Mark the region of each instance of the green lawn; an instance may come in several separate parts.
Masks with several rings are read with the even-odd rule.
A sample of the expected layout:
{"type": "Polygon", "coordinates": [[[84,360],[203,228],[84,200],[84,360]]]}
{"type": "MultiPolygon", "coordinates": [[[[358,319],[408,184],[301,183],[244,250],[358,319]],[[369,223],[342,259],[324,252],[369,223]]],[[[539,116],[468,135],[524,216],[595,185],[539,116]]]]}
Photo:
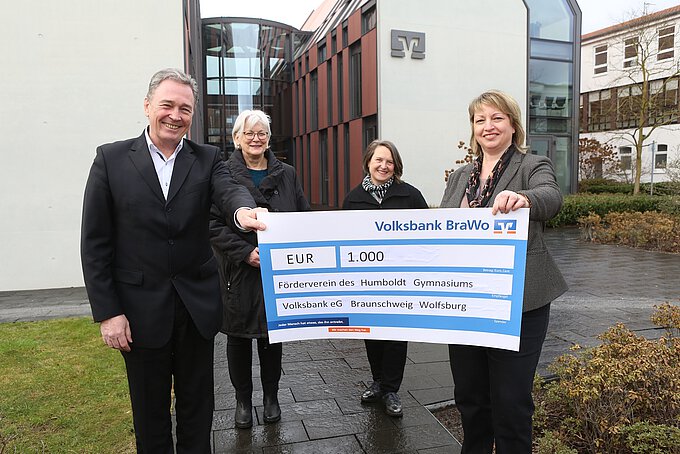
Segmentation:
{"type": "Polygon", "coordinates": [[[88,318],[75,318],[34,322],[0,323],[0,453],[123,453],[135,451],[132,418],[123,359],[119,353],[102,344],[98,326],[88,318]]]}

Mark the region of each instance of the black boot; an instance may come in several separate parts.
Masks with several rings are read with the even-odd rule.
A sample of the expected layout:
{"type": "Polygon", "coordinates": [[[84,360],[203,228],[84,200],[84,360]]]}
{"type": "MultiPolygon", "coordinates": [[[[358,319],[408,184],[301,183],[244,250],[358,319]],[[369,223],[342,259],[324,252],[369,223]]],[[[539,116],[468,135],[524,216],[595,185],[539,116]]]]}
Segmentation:
{"type": "Polygon", "coordinates": [[[247,429],[252,427],[252,406],[251,402],[247,401],[238,400],[235,412],[235,416],[234,418],[236,427],[242,429],[247,429]]]}
{"type": "Polygon", "coordinates": [[[281,418],[281,412],[278,400],[277,393],[268,393],[264,395],[263,403],[264,407],[263,414],[263,418],[265,423],[273,423],[279,421],[281,418]]]}

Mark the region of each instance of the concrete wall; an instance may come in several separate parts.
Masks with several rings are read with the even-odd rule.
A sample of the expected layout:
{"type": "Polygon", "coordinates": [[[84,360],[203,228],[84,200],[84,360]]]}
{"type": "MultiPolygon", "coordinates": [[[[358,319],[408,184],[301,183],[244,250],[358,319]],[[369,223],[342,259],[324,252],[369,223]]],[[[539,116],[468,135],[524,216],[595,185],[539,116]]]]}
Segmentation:
{"type": "Polygon", "coordinates": [[[526,110],[528,43],[527,8],[522,0],[440,1],[416,4],[407,0],[378,0],[378,49],[379,137],[395,142],[402,156],[405,168],[404,179],[419,188],[430,205],[439,205],[445,187],[444,170],[455,167],[455,159],[461,159],[465,153],[457,148],[458,141],[469,142],[470,132],[467,108],[470,101],[485,90],[493,88],[504,90],[516,98],[525,114],[526,110]],[[404,58],[391,57],[391,29],[426,33],[426,55],[424,59],[411,59],[409,51],[404,58]]]}
{"type": "Polygon", "coordinates": [[[3,88],[3,101],[0,105],[4,142],[0,172],[0,291],[78,286],[83,284],[80,265],[79,242],[83,188],[98,144],[139,135],[147,123],[143,113],[143,101],[149,79],[156,70],[166,67],[184,67],[182,0],[100,0],[96,1],[68,0],[49,2],[38,0],[23,0],[19,2],[5,2],[0,21],[0,42],[4,43],[3,66],[0,78],[3,88]]]}

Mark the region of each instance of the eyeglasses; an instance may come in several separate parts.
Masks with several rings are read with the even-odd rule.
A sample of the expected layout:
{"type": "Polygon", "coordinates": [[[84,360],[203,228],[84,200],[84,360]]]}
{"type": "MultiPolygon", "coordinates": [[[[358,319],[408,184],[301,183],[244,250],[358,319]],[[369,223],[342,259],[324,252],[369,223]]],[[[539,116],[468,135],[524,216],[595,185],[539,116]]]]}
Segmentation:
{"type": "Polygon", "coordinates": [[[268,138],[269,134],[270,133],[262,131],[258,132],[255,132],[249,131],[243,133],[246,139],[251,140],[253,140],[256,135],[259,140],[264,140],[268,138]]]}

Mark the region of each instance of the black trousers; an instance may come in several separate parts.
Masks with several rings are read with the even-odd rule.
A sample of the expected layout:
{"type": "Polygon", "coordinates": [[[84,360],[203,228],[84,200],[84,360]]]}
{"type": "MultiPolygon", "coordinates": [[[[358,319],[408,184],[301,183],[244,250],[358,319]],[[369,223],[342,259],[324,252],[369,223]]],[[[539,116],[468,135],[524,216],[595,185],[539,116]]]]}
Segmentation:
{"type": "Polygon", "coordinates": [[[532,417],[534,410],[532,395],[534,377],[548,325],[550,305],[524,313],[522,319],[519,352],[484,347],[449,345],[450,363],[454,381],[454,398],[461,415],[464,434],[462,454],[491,454],[495,442],[496,454],[530,454],[532,442],[532,417]]]}
{"type": "Polygon", "coordinates": [[[365,340],[366,351],[371,370],[373,381],[379,383],[383,392],[398,392],[403,378],[404,371],[407,355],[407,342],[403,341],[373,340],[365,340]]]}
{"type": "MultiPolygon", "coordinates": [[[[228,365],[230,378],[236,392],[236,400],[246,402],[252,402],[253,383],[252,378],[252,338],[245,338],[228,335],[227,350],[228,365]]],[[[282,343],[270,344],[267,338],[258,338],[257,343],[262,387],[265,395],[276,395],[281,377],[282,353],[282,343]]]]}
{"type": "Polygon", "coordinates": [[[210,439],[214,406],[213,356],[214,339],[206,339],[201,336],[182,302],[177,295],[175,307],[175,320],[171,340],[162,348],[139,348],[132,345],[131,352],[122,352],[126,366],[132,406],[137,453],[211,453],[210,439]],[[176,452],[173,446],[171,416],[171,390],[174,381],[177,441],[176,452]]]}

